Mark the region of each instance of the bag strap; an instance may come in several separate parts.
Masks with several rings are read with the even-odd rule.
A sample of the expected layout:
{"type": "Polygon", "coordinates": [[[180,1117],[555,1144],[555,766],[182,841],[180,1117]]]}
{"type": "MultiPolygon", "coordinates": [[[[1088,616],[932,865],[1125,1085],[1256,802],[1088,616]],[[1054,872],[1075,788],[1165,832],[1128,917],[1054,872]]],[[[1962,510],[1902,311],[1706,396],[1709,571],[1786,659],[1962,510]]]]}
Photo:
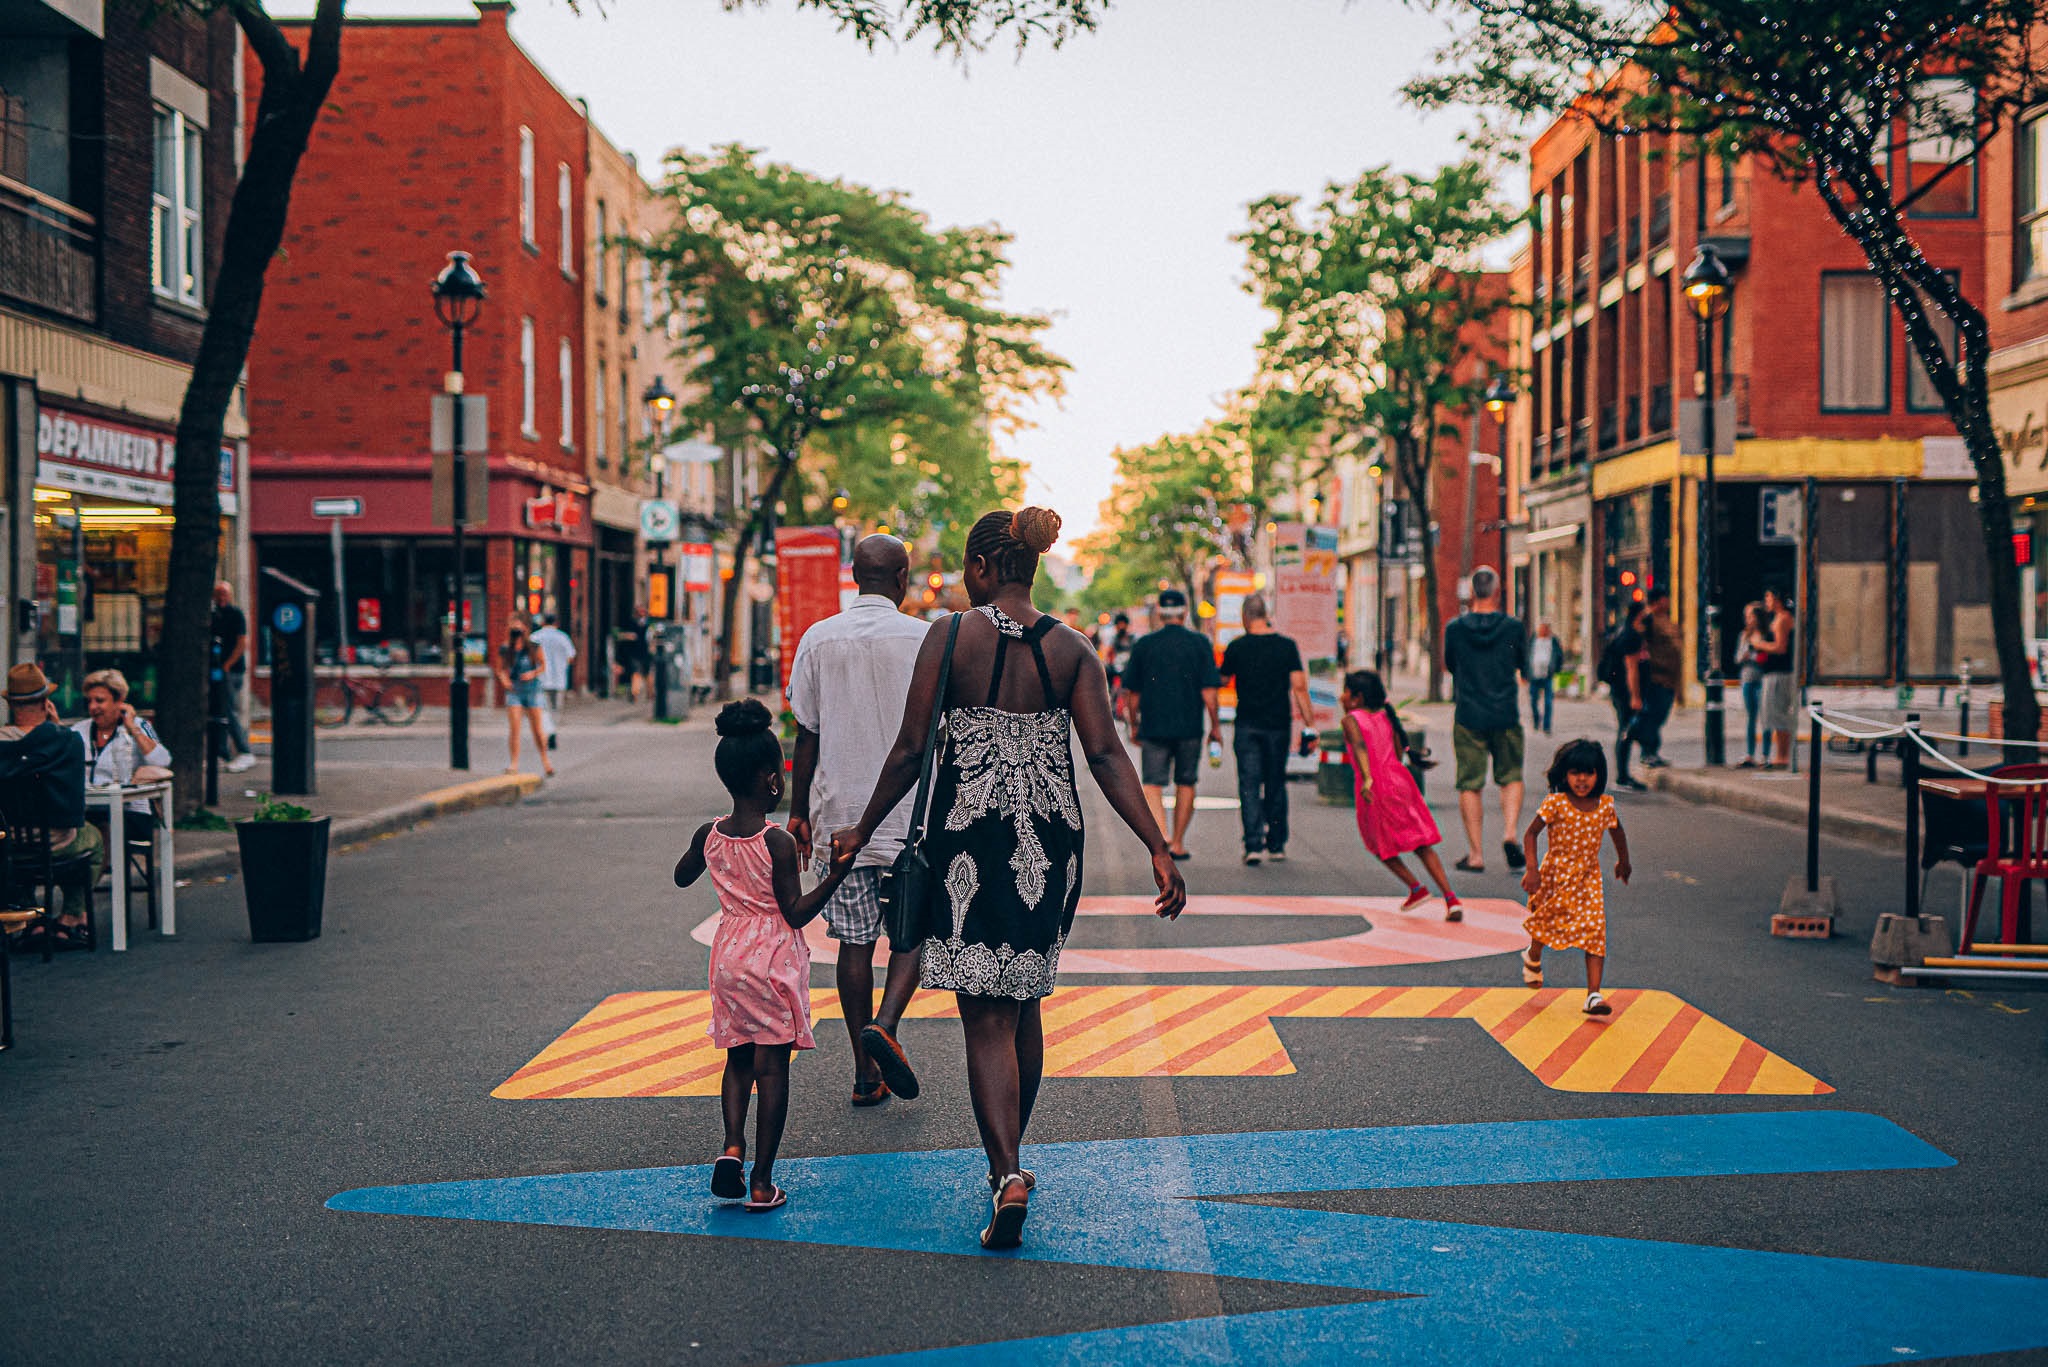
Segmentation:
{"type": "Polygon", "coordinates": [[[921,759],[919,783],[912,813],[907,844],[914,845],[923,840],[926,822],[935,750],[948,692],[951,666],[962,614],[953,613],[933,701],[930,721],[921,759]]]}

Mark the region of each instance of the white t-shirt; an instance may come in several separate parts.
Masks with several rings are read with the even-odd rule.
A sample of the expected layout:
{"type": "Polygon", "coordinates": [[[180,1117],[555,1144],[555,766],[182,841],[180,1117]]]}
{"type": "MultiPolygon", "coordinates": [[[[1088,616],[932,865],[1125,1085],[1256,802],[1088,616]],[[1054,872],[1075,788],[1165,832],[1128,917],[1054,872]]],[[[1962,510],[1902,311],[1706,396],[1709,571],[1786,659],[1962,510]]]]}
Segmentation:
{"type": "Polygon", "coordinates": [[[539,683],[544,690],[566,690],[569,686],[569,665],[577,657],[577,650],[571,638],[557,627],[545,626],[533,633],[531,640],[542,654],[543,666],[539,683]]]}
{"type": "MultiPolygon", "coordinates": [[[[130,783],[138,768],[146,765],[168,767],[173,763],[172,754],[163,743],[148,720],[137,717],[137,727],[151,744],[150,749],[141,753],[125,727],[117,728],[105,748],[95,749],[94,723],[88,718],[75,723],[71,728],[83,740],[87,758],[85,781],[88,787],[130,783]]],[[[151,807],[146,799],[126,803],[128,811],[147,814],[151,807]]]]}
{"type": "MultiPolygon", "coordinates": [[[[900,612],[885,596],[863,594],[844,610],[811,626],[801,638],[792,666],[787,700],[800,726],[819,735],[819,756],[810,792],[810,815],[814,853],[825,850],[833,833],[858,824],[900,728],[916,660],[929,624],[900,612]]],[[[886,867],[894,862],[907,836],[912,798],[907,796],[885,819],[855,862],[856,867],[886,867]]]]}

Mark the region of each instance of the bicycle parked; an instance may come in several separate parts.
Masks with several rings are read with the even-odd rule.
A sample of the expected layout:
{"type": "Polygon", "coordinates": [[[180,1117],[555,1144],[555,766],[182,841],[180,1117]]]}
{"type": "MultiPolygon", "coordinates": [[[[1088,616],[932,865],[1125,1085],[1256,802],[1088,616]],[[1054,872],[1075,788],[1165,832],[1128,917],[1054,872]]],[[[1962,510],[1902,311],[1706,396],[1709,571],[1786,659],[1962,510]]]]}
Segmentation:
{"type": "Polygon", "coordinates": [[[354,678],[345,673],[338,677],[321,680],[316,684],[313,702],[313,718],[316,726],[330,728],[347,724],[358,706],[363,707],[372,719],[394,726],[405,726],[415,720],[421,709],[421,696],[417,686],[407,680],[384,677],[354,678]]]}

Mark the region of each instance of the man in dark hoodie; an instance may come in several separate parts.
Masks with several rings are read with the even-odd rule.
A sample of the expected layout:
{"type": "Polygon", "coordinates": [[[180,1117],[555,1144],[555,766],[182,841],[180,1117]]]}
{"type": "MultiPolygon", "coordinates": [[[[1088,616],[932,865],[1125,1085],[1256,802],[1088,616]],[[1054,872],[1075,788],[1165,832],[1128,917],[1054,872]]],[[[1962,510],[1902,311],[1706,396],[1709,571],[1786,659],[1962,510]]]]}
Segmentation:
{"type": "Polygon", "coordinates": [[[1500,790],[1504,827],[1503,849],[1509,870],[1524,868],[1524,854],[1516,839],[1524,795],[1523,770],[1524,734],[1520,719],[1518,678],[1527,671],[1528,642],[1524,623],[1499,608],[1500,574],[1490,566],[1479,566],[1471,576],[1473,606],[1445,628],[1443,663],[1456,682],[1453,737],[1460,810],[1468,842],[1468,855],[1457,862],[1458,870],[1483,873],[1483,790],[1490,758],[1494,782],[1500,790]]]}
{"type": "Polygon", "coordinates": [[[0,728],[0,779],[15,782],[33,809],[20,815],[49,826],[52,856],[60,863],[69,862],[68,875],[60,871],[65,901],[52,931],[57,949],[92,949],[90,927],[85,914],[85,890],[96,883],[105,862],[105,846],[97,828],[85,819],[85,743],[77,733],[58,724],[56,710],[49,700],[53,690],[41,668],[28,662],[13,667],[6,676],[5,696],[11,724],[0,728]]]}

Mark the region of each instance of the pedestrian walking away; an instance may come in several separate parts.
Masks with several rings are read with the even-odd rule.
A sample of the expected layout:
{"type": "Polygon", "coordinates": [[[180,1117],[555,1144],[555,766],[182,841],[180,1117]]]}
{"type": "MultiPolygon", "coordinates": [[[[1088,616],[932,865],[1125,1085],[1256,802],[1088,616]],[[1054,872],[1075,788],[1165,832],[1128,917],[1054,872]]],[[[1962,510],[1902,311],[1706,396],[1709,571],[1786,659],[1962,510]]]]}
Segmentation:
{"type": "Polygon", "coordinates": [[[571,667],[578,654],[574,641],[558,627],[556,613],[545,613],[538,621],[531,642],[540,652],[543,664],[540,683],[543,700],[543,727],[548,751],[558,749],[559,715],[566,695],[571,686],[571,667]]]}
{"type": "Polygon", "coordinates": [[[1769,619],[1760,600],[1747,604],[1744,609],[1742,629],[1738,640],[1735,658],[1745,716],[1745,757],[1738,764],[1738,768],[1756,768],[1759,764],[1758,753],[1760,736],[1765,741],[1767,758],[1769,735],[1761,731],[1762,668],[1755,637],[1767,631],[1769,619]]]}
{"type": "Polygon", "coordinates": [[[1245,632],[1225,647],[1219,673],[1233,680],[1237,696],[1232,742],[1237,769],[1244,864],[1257,866],[1262,859],[1285,860],[1289,833],[1289,817],[1286,764],[1301,729],[1314,723],[1305,667],[1296,642],[1273,629],[1264,597],[1256,592],[1246,597],[1240,610],[1245,632]]]}
{"type": "Polygon", "coordinates": [[[1797,628],[1790,601],[1783,591],[1774,587],[1765,591],[1763,606],[1766,627],[1750,633],[1760,673],[1759,728],[1769,739],[1764,768],[1777,770],[1789,768],[1797,691],[1792,662],[1797,628]]]}
{"type": "Polygon", "coordinates": [[[1414,853],[1444,896],[1446,921],[1462,921],[1463,906],[1451,886],[1436,849],[1442,837],[1405,762],[1410,743],[1377,672],[1356,670],[1344,677],[1343,728],[1355,778],[1356,812],[1359,831],[1368,851],[1401,880],[1408,892],[1400,910],[1411,911],[1428,899],[1428,889],[1412,875],[1401,856],[1414,853]]]}
{"type": "Polygon", "coordinates": [[[1455,679],[1453,738],[1460,811],[1469,851],[1455,866],[1464,872],[1483,872],[1483,791],[1490,761],[1493,781],[1499,791],[1503,822],[1503,852],[1510,871],[1522,869],[1525,857],[1515,838],[1524,797],[1523,765],[1525,739],[1520,717],[1517,677],[1527,667],[1528,643],[1523,623],[1500,608],[1501,581],[1497,570],[1483,564],[1472,573],[1473,606],[1444,629],[1444,667],[1455,679]]]}
{"type": "Polygon", "coordinates": [[[242,720],[242,696],[247,674],[247,617],[235,603],[233,586],[223,580],[215,585],[210,629],[212,660],[222,686],[220,726],[226,745],[225,767],[231,772],[244,772],[256,763],[242,720]]]}
{"type": "Polygon", "coordinates": [[[1607,769],[1605,755],[1597,742],[1581,739],[1560,748],[1547,773],[1548,793],[1524,836],[1525,844],[1533,854],[1538,836],[1548,832],[1544,857],[1523,876],[1521,886],[1530,896],[1524,927],[1532,938],[1521,959],[1524,985],[1540,988],[1543,984],[1542,949],[1580,948],[1584,953],[1588,978],[1583,1013],[1599,1018],[1612,1013],[1600,992],[1607,949],[1603,886],[1599,861],[1601,844],[1611,830],[1616,852],[1615,876],[1625,886],[1632,874],[1628,845],[1613,799],[1606,793],[1607,769]]]}
{"type": "Polygon", "coordinates": [[[1161,590],[1156,605],[1162,626],[1136,641],[1124,674],[1123,693],[1131,720],[1131,730],[1140,747],[1143,791],[1158,826],[1167,827],[1163,790],[1170,782],[1176,791],[1170,842],[1171,857],[1182,861],[1191,857],[1185,839],[1193,818],[1205,729],[1210,744],[1220,746],[1222,739],[1217,694],[1221,682],[1214,651],[1207,637],[1186,627],[1188,600],[1178,589],[1161,590]]]}
{"type": "Polygon", "coordinates": [[[1048,509],[987,513],[969,530],[962,579],[972,611],[933,624],[921,649],[899,733],[858,825],[833,837],[833,863],[856,856],[917,781],[935,708],[944,718],[925,840],[935,895],[924,913],[921,986],[955,992],[966,1043],[970,1096],[987,1160],[993,1212],[979,1239],[986,1249],[1019,1244],[1037,1177],[1021,1168],[1019,1152],[1042,1077],[1045,1042],[1040,1002],[1055,989],[1059,959],[1081,893],[1083,828],[1071,757],[1073,734],[1105,799],[1150,853],[1158,916],[1173,920],[1185,906],[1185,887],[1115,728],[1104,671],[1085,638],[1032,606],[1031,590],[1040,557],[1055,541],[1061,519],[1048,509]],[[950,654],[945,695],[938,680],[950,654]]]}
{"type": "MultiPolygon", "coordinates": [[[[824,876],[832,835],[857,823],[882,771],[900,720],[928,626],[898,610],[909,591],[910,564],[902,541],[877,533],[857,543],[850,568],[860,595],[844,610],[811,626],[798,645],[791,668],[787,698],[798,727],[792,772],[789,831],[818,876],[824,876]]],[[[839,942],[835,977],[854,1060],[853,1106],[873,1106],[894,1095],[915,1099],[919,1081],[895,1035],[918,982],[917,944],[891,945],[881,1007],[874,1008],[873,960],[883,923],[882,879],[902,849],[910,818],[908,804],[899,804],[879,825],[823,913],[830,935],[839,942]]]]}
{"type": "Polygon", "coordinates": [[[1682,640],[1676,623],[1671,614],[1671,595],[1668,587],[1657,585],[1648,590],[1645,613],[1639,618],[1637,628],[1643,640],[1643,654],[1637,670],[1639,675],[1633,733],[1644,767],[1655,769],[1669,766],[1661,754],[1662,732],[1674,706],[1683,671],[1682,640]]]}
{"type": "Polygon", "coordinates": [[[1647,619],[1647,609],[1640,603],[1628,608],[1621,624],[1604,643],[1598,671],[1599,681],[1606,684],[1616,721],[1616,753],[1614,786],[1626,791],[1646,793],[1647,787],[1630,774],[1636,716],[1639,711],[1646,646],[1640,626],[1647,619]]]}
{"type": "Polygon", "coordinates": [[[554,772],[542,728],[541,679],[543,663],[540,653],[529,639],[524,623],[516,618],[508,624],[506,641],[499,649],[496,676],[504,695],[509,724],[509,759],[507,773],[519,773],[522,729],[529,727],[541,759],[544,775],[552,777],[554,772]]]}
{"type": "Polygon", "coordinates": [[[1562,662],[1562,651],[1548,622],[1538,622],[1530,642],[1528,663],[1525,672],[1528,686],[1530,706],[1530,726],[1548,735],[1552,733],[1555,676],[1562,662]]]}
{"type": "Polygon", "coordinates": [[[791,1051],[816,1047],[810,1024],[809,951],[800,929],[819,914],[846,877],[853,858],[833,859],[823,880],[807,893],[801,890],[800,856],[794,837],[767,819],[784,797],[783,758],[768,709],[755,699],[726,704],[715,723],[720,738],[713,767],[734,801],[731,814],[700,827],[673,872],[676,886],[687,889],[708,871],[719,899],[720,915],[711,950],[709,984],[712,1009],[708,1034],[726,1054],[721,1090],[725,1148],[713,1164],[712,1194],[724,1200],[744,1200],[747,1212],[762,1213],[786,1205],[787,1195],[772,1179],[786,1118],[791,1051]],[[751,1098],[759,1093],[752,1176],[745,1176],[745,1124],[751,1098]]]}

